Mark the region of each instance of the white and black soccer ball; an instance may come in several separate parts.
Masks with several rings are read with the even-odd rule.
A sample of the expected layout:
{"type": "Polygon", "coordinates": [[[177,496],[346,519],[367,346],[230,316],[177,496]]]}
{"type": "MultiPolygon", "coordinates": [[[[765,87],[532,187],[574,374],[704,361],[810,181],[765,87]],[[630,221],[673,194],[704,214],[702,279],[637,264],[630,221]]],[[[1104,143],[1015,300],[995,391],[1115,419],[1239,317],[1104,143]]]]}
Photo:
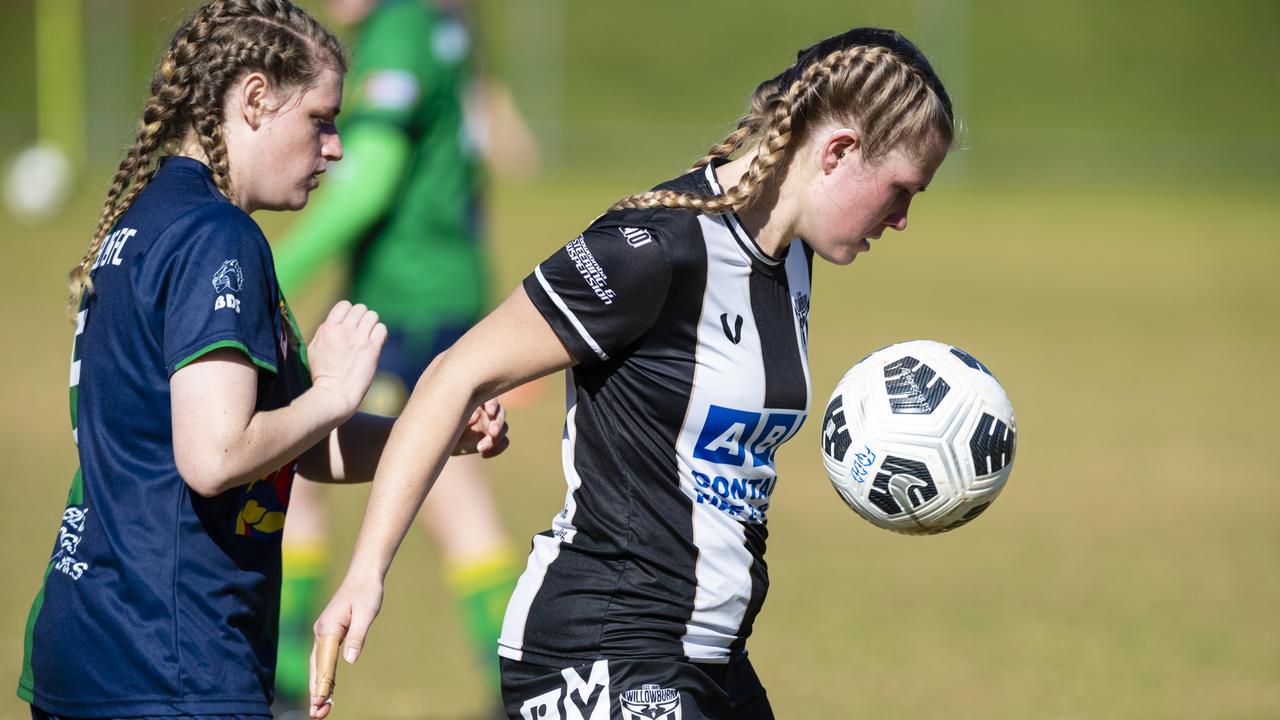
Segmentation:
{"type": "Polygon", "coordinates": [[[941,342],[918,340],[888,346],[859,361],[841,378],[825,410],[822,431],[823,460],[831,481],[846,503],[861,516],[879,527],[907,534],[932,534],[954,529],[972,520],[987,509],[1001,491],[1011,471],[1016,447],[1016,424],[1011,404],[1004,390],[986,366],[966,352],[941,342]]]}

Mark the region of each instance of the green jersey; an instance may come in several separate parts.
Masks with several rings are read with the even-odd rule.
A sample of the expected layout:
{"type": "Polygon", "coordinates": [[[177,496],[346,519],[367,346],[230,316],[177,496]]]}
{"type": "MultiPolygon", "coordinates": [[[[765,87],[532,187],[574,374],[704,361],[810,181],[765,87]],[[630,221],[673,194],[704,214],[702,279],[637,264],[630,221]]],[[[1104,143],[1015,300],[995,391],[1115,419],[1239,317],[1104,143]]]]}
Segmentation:
{"type": "Polygon", "coordinates": [[[419,0],[385,0],[363,22],[356,40],[354,67],[348,80],[352,91],[343,114],[344,130],[373,122],[396,128],[408,138],[410,155],[404,177],[387,211],[374,223],[355,247],[351,279],[351,300],[369,305],[393,328],[411,330],[453,319],[473,320],[479,316],[486,298],[484,265],[479,240],[479,181],[476,152],[464,122],[462,95],[469,77],[470,36],[462,22],[419,0]]]}

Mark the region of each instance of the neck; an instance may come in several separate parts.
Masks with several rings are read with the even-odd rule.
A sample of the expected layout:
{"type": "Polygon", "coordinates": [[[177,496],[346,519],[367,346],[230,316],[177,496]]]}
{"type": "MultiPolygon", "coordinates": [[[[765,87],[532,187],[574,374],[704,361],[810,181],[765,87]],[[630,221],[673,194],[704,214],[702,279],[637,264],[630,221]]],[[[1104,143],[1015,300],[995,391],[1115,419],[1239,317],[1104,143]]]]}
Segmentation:
{"type": "MultiPolygon", "coordinates": [[[[781,201],[777,183],[768,182],[761,190],[761,194],[737,214],[744,228],[750,233],[761,250],[773,258],[783,258],[795,236],[789,208],[781,201]]],[[[732,188],[744,177],[756,155],[757,151],[753,150],[715,169],[717,179],[724,191],[732,188]]]]}
{"type": "MultiPolygon", "coordinates": [[[[207,155],[192,133],[188,134],[178,146],[176,155],[196,160],[207,166],[211,165],[207,155]]],[[[253,213],[257,208],[248,205],[242,200],[237,197],[232,201],[247,213],[253,213]]],[[[235,190],[237,185],[234,168],[230,172],[229,181],[234,193],[238,196],[240,193],[235,190]]],[[[231,163],[233,168],[237,164],[231,163]]]]}

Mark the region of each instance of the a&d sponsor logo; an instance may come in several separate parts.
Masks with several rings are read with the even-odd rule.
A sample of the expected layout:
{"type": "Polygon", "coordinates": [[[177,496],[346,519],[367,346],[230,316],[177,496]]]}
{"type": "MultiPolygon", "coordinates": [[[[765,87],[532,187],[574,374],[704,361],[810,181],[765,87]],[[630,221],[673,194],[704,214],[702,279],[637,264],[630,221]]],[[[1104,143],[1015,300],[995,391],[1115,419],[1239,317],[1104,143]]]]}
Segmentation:
{"type": "Polygon", "coordinates": [[[802,425],[805,414],[797,411],[769,410],[757,412],[714,405],[710,405],[693,451],[693,460],[708,463],[692,467],[692,479],[698,503],[710,504],[731,516],[747,522],[763,522],[776,481],[774,466],[776,449],[792,437],[802,425]]]}

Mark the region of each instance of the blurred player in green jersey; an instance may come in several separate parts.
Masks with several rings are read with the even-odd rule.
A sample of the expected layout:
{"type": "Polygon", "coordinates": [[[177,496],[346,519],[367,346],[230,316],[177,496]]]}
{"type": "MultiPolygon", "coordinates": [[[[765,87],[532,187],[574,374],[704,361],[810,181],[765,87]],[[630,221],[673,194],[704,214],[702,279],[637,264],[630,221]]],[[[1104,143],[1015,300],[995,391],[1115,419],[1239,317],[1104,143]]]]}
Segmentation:
{"type": "MultiPolygon", "coordinates": [[[[341,121],[347,159],[277,250],[277,267],[282,287],[295,294],[322,265],[335,260],[349,265],[348,296],[375,309],[390,331],[364,410],[385,415],[397,415],[417,379],[436,354],[447,348],[482,316],[488,294],[481,228],[479,147],[466,119],[468,98],[483,97],[471,74],[472,39],[456,4],[421,0],[328,0],[331,18],[354,27],[354,65],[349,82],[349,97],[341,121]]],[[[444,558],[447,585],[456,598],[468,633],[497,690],[496,643],[509,595],[520,569],[494,504],[488,481],[475,458],[462,457],[449,461],[435,494],[419,516],[444,558]]],[[[308,482],[295,485],[285,540],[278,694],[286,706],[305,706],[311,631],[327,566],[327,528],[322,489],[308,482]]],[[[501,101],[499,111],[513,107],[501,101]]]]}

